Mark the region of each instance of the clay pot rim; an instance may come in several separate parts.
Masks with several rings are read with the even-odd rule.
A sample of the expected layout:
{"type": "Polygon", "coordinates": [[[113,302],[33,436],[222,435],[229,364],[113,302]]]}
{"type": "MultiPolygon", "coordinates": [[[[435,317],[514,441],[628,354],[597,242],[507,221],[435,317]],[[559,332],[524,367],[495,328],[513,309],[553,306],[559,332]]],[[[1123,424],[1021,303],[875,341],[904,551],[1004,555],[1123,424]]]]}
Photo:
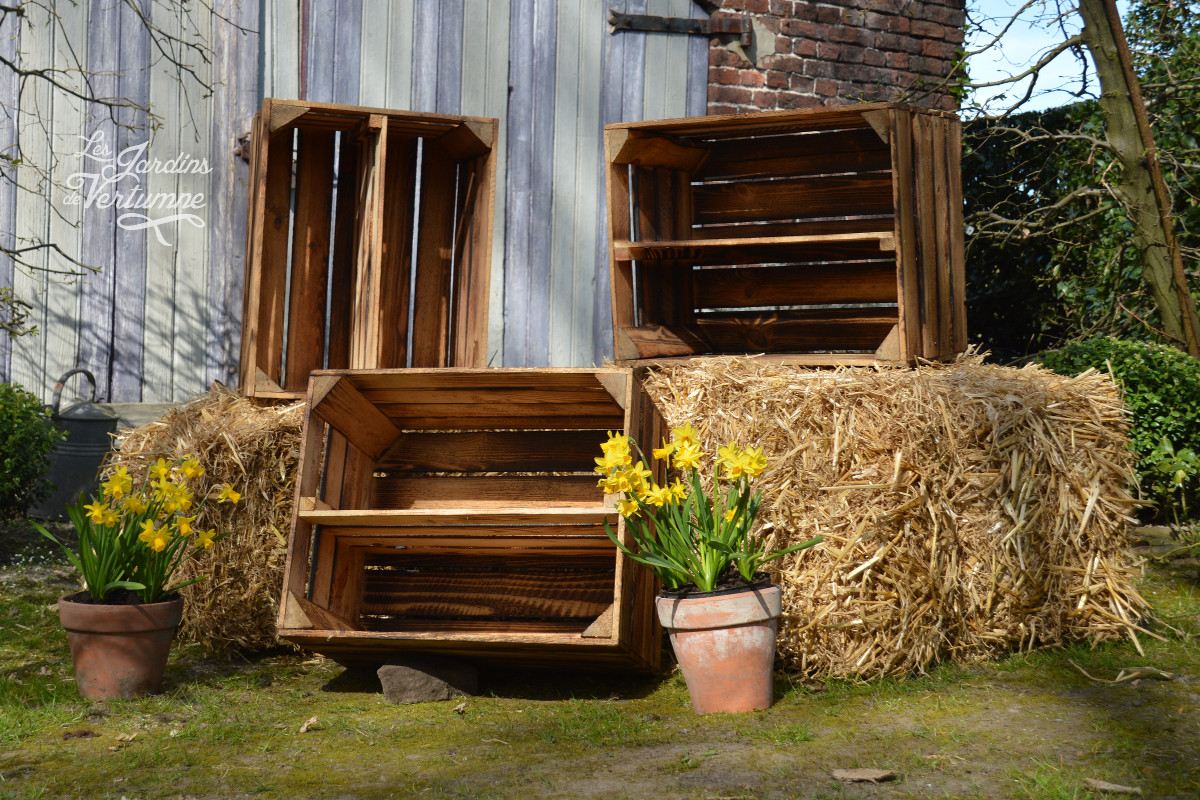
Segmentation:
{"type": "Polygon", "coordinates": [[[750,591],[767,589],[774,585],[768,573],[764,572],[757,572],[754,576],[754,581],[750,583],[743,583],[705,592],[699,591],[693,583],[678,589],[660,589],[659,596],[665,599],[678,600],[706,599],[750,591]]]}
{"type": "Polygon", "coordinates": [[[58,601],[80,606],[115,607],[125,606],[132,607],[150,607],[179,602],[183,601],[182,595],[178,592],[173,592],[166,595],[160,600],[153,603],[138,602],[134,603],[120,602],[104,602],[82,601],[77,598],[91,597],[86,589],[61,596],[58,601]]]}

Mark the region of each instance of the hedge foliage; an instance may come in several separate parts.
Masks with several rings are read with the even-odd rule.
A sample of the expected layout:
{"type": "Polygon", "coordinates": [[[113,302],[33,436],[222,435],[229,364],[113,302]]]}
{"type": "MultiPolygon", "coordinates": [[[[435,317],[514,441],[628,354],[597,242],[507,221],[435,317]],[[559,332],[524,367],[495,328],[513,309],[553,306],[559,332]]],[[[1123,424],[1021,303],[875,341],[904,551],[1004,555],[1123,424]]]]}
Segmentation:
{"type": "Polygon", "coordinates": [[[62,436],[51,419],[47,410],[37,397],[16,385],[0,383],[0,520],[10,520],[24,515],[32,505],[44,498],[51,488],[46,478],[49,465],[49,453],[62,436]]]}

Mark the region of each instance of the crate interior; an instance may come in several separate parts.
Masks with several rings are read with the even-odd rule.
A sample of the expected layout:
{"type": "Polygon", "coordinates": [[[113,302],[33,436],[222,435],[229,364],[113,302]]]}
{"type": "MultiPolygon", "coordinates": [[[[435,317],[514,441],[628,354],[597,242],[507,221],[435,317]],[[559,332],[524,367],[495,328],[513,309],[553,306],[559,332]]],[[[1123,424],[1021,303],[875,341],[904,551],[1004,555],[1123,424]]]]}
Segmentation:
{"type": "Polygon", "coordinates": [[[313,369],[481,366],[487,342],[480,343],[478,303],[486,303],[486,283],[480,300],[480,251],[491,247],[480,235],[491,233],[490,167],[485,162],[493,131],[475,121],[414,115],[410,117],[273,101],[256,145],[258,192],[263,193],[261,218],[251,217],[250,275],[246,311],[250,352],[243,354],[243,390],[259,396],[302,396],[313,369]]]}
{"type": "Polygon", "coordinates": [[[605,520],[617,531],[618,516],[599,488],[593,468],[608,431],[625,429],[628,417],[622,405],[629,374],[613,370],[606,386],[592,371],[527,373],[524,380],[504,370],[362,374],[334,378],[312,412],[326,424],[322,481],[299,517],[314,524],[308,599],[358,630],[410,633],[559,633],[579,637],[616,602],[618,552],[603,530],[605,520]]]}
{"type": "Polygon", "coordinates": [[[899,322],[899,288],[895,242],[895,206],[892,155],[880,118],[846,111],[814,119],[740,126],[724,122],[708,126],[694,122],[675,129],[661,124],[646,131],[620,132],[612,182],[629,208],[627,224],[615,213],[613,253],[618,308],[618,357],[633,358],[714,353],[794,353],[817,352],[876,354],[899,322]]]}

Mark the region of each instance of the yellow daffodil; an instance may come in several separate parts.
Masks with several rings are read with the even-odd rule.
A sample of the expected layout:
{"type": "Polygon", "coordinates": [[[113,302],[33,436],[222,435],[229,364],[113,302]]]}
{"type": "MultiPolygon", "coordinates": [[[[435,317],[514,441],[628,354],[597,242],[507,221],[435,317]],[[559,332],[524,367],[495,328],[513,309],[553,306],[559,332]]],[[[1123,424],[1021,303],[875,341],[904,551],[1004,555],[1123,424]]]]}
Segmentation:
{"type": "Polygon", "coordinates": [[[699,434],[688,422],[682,427],[672,428],[672,438],[674,442],[681,443],[699,443],[699,434]]]}
{"type": "Polygon", "coordinates": [[[645,494],[644,501],[659,508],[672,502],[672,492],[668,487],[651,484],[645,494]]]}
{"type": "Polygon", "coordinates": [[[638,512],[639,507],[637,501],[633,499],[625,499],[617,502],[617,509],[621,515],[627,517],[635,516],[638,512]]]}
{"type": "Polygon", "coordinates": [[[609,439],[600,445],[607,461],[615,465],[626,465],[632,462],[629,439],[626,435],[609,432],[609,439]]]}
{"type": "Polygon", "coordinates": [[[664,440],[662,448],[653,449],[653,457],[657,459],[665,459],[673,453],[677,447],[677,443],[673,441],[669,443],[664,440]]]}
{"type": "Polygon", "coordinates": [[[127,468],[122,466],[117,468],[108,481],[101,484],[102,489],[105,495],[114,499],[120,499],[126,495],[131,490],[132,484],[132,480],[128,473],[127,468]]]}
{"type": "Polygon", "coordinates": [[[724,518],[728,522],[734,521],[736,513],[736,508],[731,508],[725,512],[724,518]]]}
{"type": "Polygon", "coordinates": [[[620,473],[614,473],[599,480],[598,485],[603,490],[605,494],[616,494],[622,491],[620,480],[620,473]]]}
{"type": "Polygon", "coordinates": [[[155,552],[160,552],[165,549],[168,543],[168,535],[161,529],[155,529],[153,521],[148,520],[142,523],[142,532],[138,537],[142,541],[155,552]]]}
{"type": "Polygon", "coordinates": [[[165,459],[160,457],[149,469],[149,474],[152,480],[163,480],[170,474],[171,467],[165,459]]]}
{"type": "Polygon", "coordinates": [[[147,503],[141,497],[134,495],[130,495],[125,501],[124,506],[127,511],[133,514],[140,514],[147,510],[147,503]]]}
{"type": "Polygon", "coordinates": [[[119,521],[118,515],[110,508],[107,508],[99,524],[109,527],[115,527],[119,521]]]}
{"type": "Polygon", "coordinates": [[[669,488],[675,503],[681,503],[687,498],[687,489],[677,478],[670,486],[669,488]]]}
{"type": "Polygon", "coordinates": [[[628,453],[622,454],[615,452],[608,452],[601,458],[594,459],[597,465],[595,472],[602,474],[609,474],[614,470],[629,463],[630,457],[628,453]]]}
{"type": "Polygon", "coordinates": [[[204,474],[205,470],[200,465],[198,461],[195,457],[189,456],[182,463],[180,468],[184,476],[189,479],[199,476],[204,474]]]}
{"type": "Polygon", "coordinates": [[[700,460],[704,457],[704,453],[700,450],[699,445],[692,441],[685,441],[678,446],[673,461],[673,466],[678,469],[695,469],[699,467],[700,460]]]}
{"type": "Polygon", "coordinates": [[[230,484],[227,483],[222,485],[222,487],[218,495],[218,502],[225,502],[227,501],[233,504],[237,504],[241,496],[230,484]]]}
{"type": "Polygon", "coordinates": [[[108,510],[108,506],[97,499],[94,503],[85,505],[84,508],[88,510],[88,516],[94,524],[101,524],[106,510],[108,510]]]}
{"type": "Polygon", "coordinates": [[[732,441],[729,445],[718,448],[718,453],[717,464],[725,469],[724,478],[732,480],[741,477],[745,470],[744,464],[741,460],[741,451],[732,441]]]}
{"type": "Polygon", "coordinates": [[[194,515],[190,517],[178,516],[175,521],[178,533],[181,537],[190,535],[193,532],[192,525],[196,517],[194,515]]]}
{"type": "Polygon", "coordinates": [[[767,462],[762,449],[756,449],[752,447],[747,447],[740,455],[739,460],[746,474],[752,477],[756,477],[762,473],[766,466],[767,462]]]}
{"type": "Polygon", "coordinates": [[[214,537],[217,532],[213,529],[207,529],[209,530],[197,531],[197,544],[205,549],[212,549],[214,542],[214,537]]]}

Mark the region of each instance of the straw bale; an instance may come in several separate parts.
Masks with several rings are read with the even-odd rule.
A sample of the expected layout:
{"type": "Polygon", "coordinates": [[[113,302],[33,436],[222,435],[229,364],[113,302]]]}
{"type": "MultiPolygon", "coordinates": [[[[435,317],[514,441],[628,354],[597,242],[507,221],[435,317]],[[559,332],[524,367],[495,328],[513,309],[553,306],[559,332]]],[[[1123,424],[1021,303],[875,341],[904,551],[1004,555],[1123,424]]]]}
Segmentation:
{"type": "Polygon", "coordinates": [[[763,447],[770,462],[759,483],[765,493],[760,528],[776,548],[823,534],[822,544],[772,563],[784,592],[785,613],[778,642],[779,666],[803,673],[865,677],[921,671],[937,661],[973,662],[1015,649],[1136,636],[1149,608],[1132,583],[1134,568],[1124,532],[1135,504],[1131,496],[1133,456],[1126,446],[1127,423],[1117,388],[1106,376],[1092,372],[1070,379],[1034,366],[1018,369],[988,365],[975,353],[948,364],[907,369],[858,367],[816,371],[750,359],[713,358],[653,369],[646,374],[647,386],[671,427],[693,422],[709,451],[729,441],[763,447]]]}
{"type": "Polygon", "coordinates": [[[210,391],[153,422],[123,433],[109,466],[126,465],[137,486],[158,457],[172,460],[192,453],[206,470],[204,476],[191,484],[200,496],[214,496],[221,483],[230,483],[243,495],[236,506],[206,502],[195,527],[231,531],[211,550],[183,566],[177,575],[181,581],[199,573],[210,577],[182,590],[186,603],[179,635],[182,640],[198,642],[206,652],[224,654],[257,652],[277,645],[276,623],[294,491],[304,404],[259,405],[216,383],[210,391]]]}

